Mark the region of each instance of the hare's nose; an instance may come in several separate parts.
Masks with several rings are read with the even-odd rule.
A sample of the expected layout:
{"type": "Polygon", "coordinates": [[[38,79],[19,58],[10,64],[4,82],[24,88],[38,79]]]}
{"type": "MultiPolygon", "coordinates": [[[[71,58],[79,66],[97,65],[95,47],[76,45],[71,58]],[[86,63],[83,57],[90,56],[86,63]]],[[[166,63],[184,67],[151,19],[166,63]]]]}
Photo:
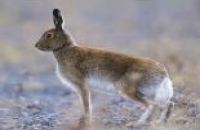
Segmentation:
{"type": "Polygon", "coordinates": [[[37,44],[35,44],[35,47],[38,48],[40,46],[37,44]]]}

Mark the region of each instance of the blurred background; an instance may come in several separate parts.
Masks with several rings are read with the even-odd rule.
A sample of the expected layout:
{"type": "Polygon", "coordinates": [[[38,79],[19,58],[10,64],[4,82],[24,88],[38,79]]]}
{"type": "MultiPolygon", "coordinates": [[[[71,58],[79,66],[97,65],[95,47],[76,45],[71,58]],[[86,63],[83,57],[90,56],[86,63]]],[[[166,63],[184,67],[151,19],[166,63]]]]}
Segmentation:
{"type": "MultiPolygon", "coordinates": [[[[172,122],[179,125],[172,128],[181,127],[181,123],[185,124],[190,123],[189,127],[199,128],[191,122],[200,121],[200,91],[199,87],[200,83],[200,62],[199,58],[200,54],[200,0],[108,0],[44,0],[0,0],[0,94],[0,113],[8,113],[3,115],[2,119],[10,118],[17,114],[20,117],[16,120],[12,119],[12,123],[2,125],[0,120],[0,126],[3,130],[7,128],[14,127],[21,122],[29,124],[25,129],[29,127],[33,128],[29,123],[37,118],[33,116],[35,111],[39,113],[40,119],[37,127],[42,129],[44,118],[48,117],[50,113],[54,113],[61,104],[67,107],[70,103],[69,98],[60,98],[63,96],[67,96],[76,101],[78,106],[78,98],[69,90],[62,85],[55,75],[55,61],[51,53],[39,52],[34,46],[37,41],[44,32],[53,27],[52,10],[58,7],[62,12],[65,22],[65,27],[74,37],[79,45],[106,48],[106,49],[128,54],[149,57],[161,62],[167,67],[175,86],[175,100],[178,105],[175,107],[174,118],[179,118],[172,122]],[[16,107],[20,110],[16,112],[16,108],[12,105],[22,104],[16,107]],[[37,105],[46,104],[38,110],[37,105]],[[45,114],[41,117],[41,111],[45,114]],[[59,102],[55,105],[57,98],[59,102]],[[32,107],[35,109],[32,114],[32,107]],[[53,104],[53,108],[49,109],[53,104]],[[24,109],[28,110],[25,113],[24,109]]],[[[94,97],[94,106],[102,97],[94,97]]],[[[110,105],[114,98],[111,98],[109,103],[104,103],[104,108],[110,105]]],[[[51,117],[58,124],[60,117],[51,117]]],[[[126,108],[132,108],[128,106],[118,110],[124,112],[126,108]]],[[[119,102],[127,102],[119,98],[119,102]]],[[[98,110],[100,106],[96,106],[98,110]]],[[[47,118],[47,122],[51,119],[47,118]]],[[[23,127],[19,124],[19,128],[23,127]]],[[[52,125],[52,128],[57,126],[52,125]]],[[[113,127],[117,126],[116,123],[113,127]]]]}

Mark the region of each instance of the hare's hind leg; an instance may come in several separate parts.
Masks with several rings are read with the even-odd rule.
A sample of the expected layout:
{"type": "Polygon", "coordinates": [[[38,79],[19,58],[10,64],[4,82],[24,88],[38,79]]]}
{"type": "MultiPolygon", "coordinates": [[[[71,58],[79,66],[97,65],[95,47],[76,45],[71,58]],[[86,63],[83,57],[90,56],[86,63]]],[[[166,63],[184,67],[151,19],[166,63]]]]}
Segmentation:
{"type": "Polygon", "coordinates": [[[146,110],[145,111],[140,117],[138,121],[138,124],[143,124],[151,121],[156,109],[156,106],[154,104],[148,103],[147,107],[146,105],[146,110]]]}
{"type": "Polygon", "coordinates": [[[140,116],[138,121],[136,122],[131,122],[127,124],[127,126],[134,125],[140,125],[145,124],[149,122],[151,122],[151,121],[154,116],[153,116],[156,110],[157,106],[155,104],[151,103],[151,101],[147,98],[139,96],[136,94],[135,95],[137,96],[129,96],[129,98],[131,98],[133,100],[137,101],[142,104],[146,107],[146,109],[142,115],[140,116]]]}
{"type": "Polygon", "coordinates": [[[157,82],[159,82],[155,79],[148,79],[148,77],[140,76],[140,75],[136,77],[132,76],[134,74],[129,74],[131,75],[127,75],[122,79],[121,80],[119,84],[120,84],[119,91],[123,96],[133,100],[137,101],[142,104],[146,107],[146,110],[139,119],[137,124],[142,124],[150,122],[154,116],[157,106],[157,105],[154,100],[154,97],[156,92],[157,86],[157,82]],[[147,79],[149,80],[144,80],[147,79]]]}
{"type": "Polygon", "coordinates": [[[174,103],[172,102],[170,102],[166,104],[167,105],[161,108],[160,122],[165,122],[165,124],[168,120],[172,112],[174,107],[174,103]]]}
{"type": "Polygon", "coordinates": [[[154,104],[147,98],[142,95],[140,95],[134,87],[133,85],[132,87],[130,86],[128,87],[123,87],[123,89],[120,89],[119,92],[121,95],[127,99],[132,100],[133,102],[133,100],[138,102],[145,106],[146,108],[145,112],[142,114],[137,122],[130,122],[127,124],[125,125],[128,126],[137,125],[144,124],[148,121],[150,121],[154,113],[156,108],[155,104],[154,104]]]}

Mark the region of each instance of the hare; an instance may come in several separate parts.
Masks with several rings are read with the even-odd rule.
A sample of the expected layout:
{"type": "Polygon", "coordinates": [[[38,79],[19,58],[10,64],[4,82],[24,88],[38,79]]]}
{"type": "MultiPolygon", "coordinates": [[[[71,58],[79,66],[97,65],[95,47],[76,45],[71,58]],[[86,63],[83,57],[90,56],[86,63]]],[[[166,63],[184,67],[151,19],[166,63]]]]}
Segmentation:
{"type": "Polygon", "coordinates": [[[52,51],[57,61],[57,74],[61,81],[68,86],[72,87],[77,93],[80,97],[82,103],[83,109],[83,118],[88,121],[90,121],[91,114],[90,93],[88,86],[98,84],[105,85],[112,84],[121,95],[126,98],[137,101],[142,104],[146,107],[146,110],[137,122],[144,123],[150,119],[154,112],[153,111],[157,108],[161,108],[160,120],[166,121],[169,116],[170,112],[171,105],[170,100],[173,95],[173,91],[172,82],[167,71],[163,65],[153,60],[146,58],[131,56],[101,49],[97,49],[88,47],[84,47],[77,45],[72,36],[64,31],[63,24],[63,19],[61,15],[60,10],[54,8],[53,13],[53,19],[55,28],[49,30],[45,32],[35,46],[40,50],[45,51],[52,51]]]}

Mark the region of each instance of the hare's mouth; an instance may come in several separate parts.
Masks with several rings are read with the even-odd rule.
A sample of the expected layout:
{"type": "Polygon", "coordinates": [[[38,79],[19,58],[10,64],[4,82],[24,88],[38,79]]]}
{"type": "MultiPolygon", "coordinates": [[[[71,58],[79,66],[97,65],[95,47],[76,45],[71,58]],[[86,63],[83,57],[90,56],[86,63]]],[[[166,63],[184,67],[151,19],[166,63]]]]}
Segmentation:
{"type": "Polygon", "coordinates": [[[46,47],[36,44],[35,47],[40,50],[43,51],[49,51],[51,49],[48,47],[46,47]]]}
{"type": "Polygon", "coordinates": [[[42,51],[47,51],[49,49],[43,48],[37,48],[42,51]]]}

